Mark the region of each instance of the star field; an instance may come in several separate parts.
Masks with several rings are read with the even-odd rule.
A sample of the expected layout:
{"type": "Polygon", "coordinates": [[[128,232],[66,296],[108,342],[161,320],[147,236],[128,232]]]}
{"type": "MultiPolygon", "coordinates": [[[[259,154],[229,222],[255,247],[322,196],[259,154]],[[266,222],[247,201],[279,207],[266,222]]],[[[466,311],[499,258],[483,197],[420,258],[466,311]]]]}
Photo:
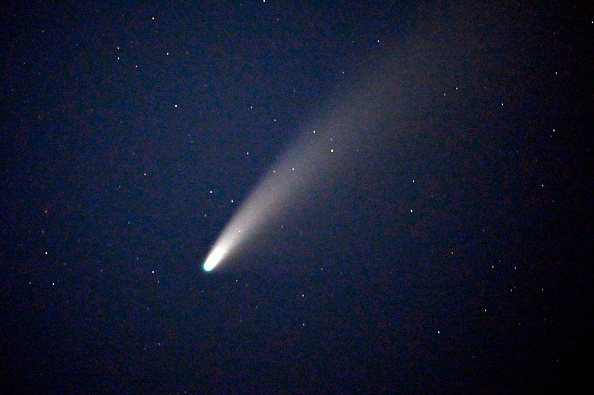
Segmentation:
{"type": "Polygon", "coordinates": [[[12,393],[528,393],[581,388],[592,366],[582,363],[592,352],[592,269],[588,264],[592,241],[592,139],[590,135],[594,10],[555,2],[503,4],[424,3],[280,3],[271,0],[203,5],[199,2],[15,3],[4,7],[1,158],[0,345],[1,387],[12,393]],[[206,274],[201,267],[218,236],[263,180],[277,180],[288,194],[268,194],[260,207],[275,209],[272,199],[282,200],[284,210],[256,215],[263,231],[251,233],[249,226],[233,229],[253,236],[217,270],[206,274]],[[317,155],[305,156],[292,151],[301,145],[317,155]]]}

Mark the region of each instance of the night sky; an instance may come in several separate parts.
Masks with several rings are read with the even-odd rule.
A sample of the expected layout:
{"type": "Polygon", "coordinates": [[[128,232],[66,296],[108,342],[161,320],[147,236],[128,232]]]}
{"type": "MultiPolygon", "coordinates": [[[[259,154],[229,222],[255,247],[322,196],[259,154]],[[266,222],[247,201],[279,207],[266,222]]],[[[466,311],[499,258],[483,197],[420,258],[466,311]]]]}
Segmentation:
{"type": "MultiPolygon", "coordinates": [[[[525,393],[578,387],[594,370],[592,341],[594,332],[593,269],[588,264],[593,243],[592,120],[593,109],[594,9],[574,7],[560,2],[280,2],[269,0],[257,2],[9,2],[1,7],[2,107],[0,145],[0,390],[7,393],[525,393]],[[266,227],[215,271],[206,273],[201,266],[225,226],[262,180],[268,180],[277,163],[304,138],[325,141],[324,149],[309,166],[295,156],[295,171],[307,180],[286,189],[295,198],[289,207],[266,220],[266,227]]],[[[289,174],[273,175],[290,187],[289,174]]]]}

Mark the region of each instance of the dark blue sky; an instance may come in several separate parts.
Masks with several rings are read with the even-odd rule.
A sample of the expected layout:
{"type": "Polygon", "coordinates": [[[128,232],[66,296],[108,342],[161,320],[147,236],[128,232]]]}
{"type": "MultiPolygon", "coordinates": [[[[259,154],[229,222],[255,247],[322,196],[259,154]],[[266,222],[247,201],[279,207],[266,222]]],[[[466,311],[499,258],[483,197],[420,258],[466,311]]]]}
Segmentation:
{"type": "Polygon", "coordinates": [[[0,343],[1,387],[17,393],[439,393],[507,392],[526,393],[579,384],[589,369],[578,361],[591,351],[592,269],[587,265],[592,239],[591,87],[593,10],[574,8],[555,2],[479,5],[453,3],[281,3],[123,2],[54,4],[39,1],[2,6],[2,105],[0,223],[0,343]],[[300,135],[327,121],[333,105],[352,109],[359,133],[354,152],[330,174],[311,175],[321,182],[275,224],[221,272],[203,273],[202,263],[222,229],[263,176],[300,135]],[[385,89],[377,96],[368,84],[385,89]]]}

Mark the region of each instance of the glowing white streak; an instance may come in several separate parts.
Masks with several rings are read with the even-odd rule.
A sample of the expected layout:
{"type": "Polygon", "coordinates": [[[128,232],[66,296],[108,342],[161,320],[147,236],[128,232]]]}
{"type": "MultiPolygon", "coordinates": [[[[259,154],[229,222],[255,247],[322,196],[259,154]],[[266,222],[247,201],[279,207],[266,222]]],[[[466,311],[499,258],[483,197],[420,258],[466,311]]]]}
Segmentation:
{"type": "Polygon", "coordinates": [[[305,133],[292,149],[287,152],[268,174],[252,192],[224,229],[214,246],[204,265],[204,270],[211,271],[230,253],[250,241],[269,226],[274,225],[274,220],[282,217],[283,213],[302,201],[305,194],[319,186],[328,183],[333,170],[340,170],[341,166],[347,159],[352,147],[358,140],[363,129],[371,119],[378,118],[369,110],[378,108],[368,102],[355,110],[344,106],[330,110],[330,121],[322,122],[315,128],[320,130],[318,134],[305,133]]]}
{"type": "Polygon", "coordinates": [[[223,248],[219,247],[217,247],[211,252],[204,265],[204,270],[207,271],[211,271],[222,259],[227,252],[227,250],[223,248]]]}
{"type": "Polygon", "coordinates": [[[219,237],[204,264],[204,271],[211,271],[227,256],[241,245],[245,245],[282,215],[283,210],[288,210],[301,201],[303,196],[320,185],[325,185],[332,179],[331,174],[334,170],[339,171],[366,128],[373,127],[380,119],[385,118],[382,106],[386,104],[387,96],[392,93],[383,79],[380,83],[377,78],[367,82],[365,92],[349,98],[348,104],[331,106],[325,121],[318,122],[315,128],[320,131],[314,135],[311,130],[302,135],[293,148],[289,150],[263,179],[232,218],[219,237]]]}
{"type": "MultiPolygon", "coordinates": [[[[363,64],[375,64],[370,69],[374,71],[361,79],[349,90],[335,95],[336,99],[328,106],[311,128],[306,129],[293,148],[286,153],[251,193],[221,233],[204,265],[204,270],[211,271],[241,246],[245,246],[299,204],[314,190],[339,180],[347,161],[356,156],[354,148],[374,146],[378,149],[384,148],[382,139],[412,127],[418,128],[412,115],[423,116],[422,106],[427,88],[443,78],[442,74],[451,62],[458,58],[452,49],[451,41],[482,45],[466,26],[458,32],[460,36],[440,34],[441,30],[433,27],[438,25],[445,31],[450,31],[451,20],[466,20],[458,14],[445,14],[437,22],[428,16],[428,25],[421,24],[418,31],[423,33],[402,48],[398,55],[363,64]]],[[[371,155],[372,149],[368,149],[366,155],[371,155]]]]}

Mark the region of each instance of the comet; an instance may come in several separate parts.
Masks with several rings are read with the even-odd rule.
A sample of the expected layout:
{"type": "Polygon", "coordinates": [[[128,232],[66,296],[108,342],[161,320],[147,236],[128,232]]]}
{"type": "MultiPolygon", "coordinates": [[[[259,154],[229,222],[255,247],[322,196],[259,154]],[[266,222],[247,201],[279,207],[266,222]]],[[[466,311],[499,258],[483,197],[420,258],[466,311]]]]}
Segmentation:
{"type": "Polygon", "coordinates": [[[232,257],[235,252],[269,231],[296,208],[315,196],[316,191],[342,178],[345,165],[350,161],[361,157],[358,149],[365,145],[365,141],[379,143],[373,131],[379,129],[379,124],[387,118],[386,114],[393,115],[395,88],[393,73],[394,64],[383,62],[378,71],[349,90],[337,93],[334,100],[306,127],[298,133],[298,139],[292,146],[269,170],[251,192],[225,227],[206,258],[203,267],[206,272],[211,272],[232,257]]]}
{"type": "Polygon", "coordinates": [[[362,139],[373,139],[373,134],[368,131],[384,118],[385,111],[383,107],[391,94],[389,78],[382,78],[381,73],[370,79],[364,89],[353,97],[352,92],[344,92],[348,100],[336,101],[326,108],[325,115],[302,130],[296,142],[270,169],[262,178],[224,228],[205,260],[203,267],[206,272],[211,272],[232,257],[234,253],[269,231],[297,207],[313,197],[320,187],[324,187],[341,178],[341,172],[345,164],[357,157],[357,147],[362,147],[362,139]]]}
{"type": "MultiPolygon", "coordinates": [[[[245,253],[247,247],[267,239],[267,235],[300,206],[315,199],[316,192],[335,185],[345,178],[349,162],[358,161],[355,165],[359,165],[394,142],[393,136],[416,128],[425,115],[422,106],[427,99],[425,95],[431,85],[440,79],[451,61],[457,59],[452,53],[450,41],[453,37],[439,34],[440,30],[433,27],[434,22],[428,13],[427,24],[418,26],[421,35],[411,35],[409,41],[400,43],[398,51],[387,51],[378,59],[364,62],[360,73],[353,73],[354,79],[343,83],[339,89],[302,130],[297,131],[297,140],[263,176],[229,221],[212,247],[204,263],[204,271],[211,272],[228,262],[241,251],[245,253]]],[[[471,42],[473,37],[464,30],[460,30],[460,42],[471,42]]],[[[444,29],[448,29],[450,18],[442,19],[444,29]]]]}
{"type": "Polygon", "coordinates": [[[217,247],[211,252],[204,264],[204,270],[208,272],[212,270],[223,258],[227,252],[227,249],[221,247],[217,247]]]}

